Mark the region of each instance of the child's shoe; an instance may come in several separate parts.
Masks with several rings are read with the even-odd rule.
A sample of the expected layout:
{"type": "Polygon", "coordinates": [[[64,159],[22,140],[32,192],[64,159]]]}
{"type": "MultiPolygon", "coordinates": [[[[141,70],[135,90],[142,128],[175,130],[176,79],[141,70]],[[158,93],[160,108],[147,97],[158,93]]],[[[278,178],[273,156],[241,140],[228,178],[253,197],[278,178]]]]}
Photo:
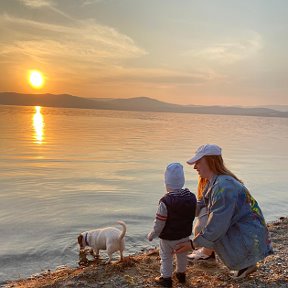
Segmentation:
{"type": "Polygon", "coordinates": [[[162,276],[158,277],[157,278],[156,276],[155,281],[158,285],[160,285],[164,287],[172,287],[172,279],[171,277],[167,278],[165,278],[162,276]]]}
{"type": "Polygon", "coordinates": [[[176,277],[180,283],[185,283],[186,281],[186,274],[183,272],[184,273],[178,272],[176,273],[176,277]]]}

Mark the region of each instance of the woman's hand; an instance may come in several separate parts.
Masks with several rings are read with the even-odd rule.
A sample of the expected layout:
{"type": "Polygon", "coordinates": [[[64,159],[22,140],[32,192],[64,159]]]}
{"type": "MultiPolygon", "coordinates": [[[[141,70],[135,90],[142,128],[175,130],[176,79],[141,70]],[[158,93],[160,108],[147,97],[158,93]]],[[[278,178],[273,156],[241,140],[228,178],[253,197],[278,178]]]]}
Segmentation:
{"type": "Polygon", "coordinates": [[[191,249],[194,250],[194,248],[192,240],[189,240],[189,241],[181,243],[180,243],[177,245],[176,246],[174,251],[177,255],[177,253],[181,253],[191,250],[191,249]]]}

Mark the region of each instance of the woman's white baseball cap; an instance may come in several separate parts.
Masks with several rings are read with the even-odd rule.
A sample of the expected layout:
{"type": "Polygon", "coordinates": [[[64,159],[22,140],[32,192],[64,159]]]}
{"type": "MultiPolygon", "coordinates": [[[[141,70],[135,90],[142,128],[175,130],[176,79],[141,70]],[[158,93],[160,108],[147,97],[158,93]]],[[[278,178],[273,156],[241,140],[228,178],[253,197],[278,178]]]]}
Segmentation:
{"type": "Polygon", "coordinates": [[[221,153],[222,149],[218,146],[214,144],[207,144],[200,146],[196,151],[194,156],[189,160],[188,159],[187,164],[191,165],[195,164],[196,161],[200,160],[203,156],[214,155],[221,155],[221,153]]]}

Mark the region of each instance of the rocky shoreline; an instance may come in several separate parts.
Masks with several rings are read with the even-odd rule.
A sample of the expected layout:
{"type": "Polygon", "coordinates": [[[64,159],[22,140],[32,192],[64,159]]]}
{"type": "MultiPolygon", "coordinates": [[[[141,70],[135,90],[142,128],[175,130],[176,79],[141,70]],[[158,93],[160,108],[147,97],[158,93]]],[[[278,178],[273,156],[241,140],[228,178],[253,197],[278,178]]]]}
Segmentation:
{"type": "MultiPolygon", "coordinates": [[[[154,282],[154,278],[159,275],[160,258],[156,249],[155,250],[147,251],[137,255],[126,256],[123,262],[116,262],[106,265],[102,260],[91,261],[85,266],[74,268],[63,266],[54,271],[47,271],[29,278],[10,282],[1,286],[7,288],[58,288],[62,287],[73,288],[87,288],[138,287],[157,287],[154,282]]],[[[243,287],[247,288],[258,287],[263,288],[288,287],[288,217],[282,217],[276,221],[268,224],[268,228],[271,234],[274,251],[273,255],[268,256],[265,260],[258,263],[258,270],[244,279],[240,280],[234,280],[229,276],[230,272],[221,262],[217,256],[216,260],[205,261],[189,264],[187,270],[187,279],[186,284],[179,284],[176,279],[173,279],[173,287],[199,288],[202,287],[208,288],[221,287],[243,287]]]]}

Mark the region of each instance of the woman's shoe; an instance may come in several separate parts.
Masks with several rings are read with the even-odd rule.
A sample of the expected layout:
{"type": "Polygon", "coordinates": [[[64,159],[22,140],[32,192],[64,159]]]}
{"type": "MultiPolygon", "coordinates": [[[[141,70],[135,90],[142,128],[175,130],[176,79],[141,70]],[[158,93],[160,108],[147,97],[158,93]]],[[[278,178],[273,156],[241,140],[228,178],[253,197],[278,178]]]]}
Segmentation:
{"type": "Polygon", "coordinates": [[[203,248],[199,248],[201,249],[195,250],[191,254],[187,255],[187,257],[189,261],[200,260],[204,260],[215,259],[215,254],[214,250],[210,255],[208,255],[203,252],[203,248]]]}
{"type": "Polygon", "coordinates": [[[187,255],[188,260],[191,260],[195,258],[197,254],[198,255],[199,254],[201,249],[197,249],[199,250],[193,250],[193,252],[191,254],[187,255]]]}
{"type": "Polygon", "coordinates": [[[257,265],[255,264],[240,270],[235,273],[235,275],[231,276],[231,278],[236,279],[240,279],[244,278],[248,275],[256,271],[257,269],[257,265]]]}

